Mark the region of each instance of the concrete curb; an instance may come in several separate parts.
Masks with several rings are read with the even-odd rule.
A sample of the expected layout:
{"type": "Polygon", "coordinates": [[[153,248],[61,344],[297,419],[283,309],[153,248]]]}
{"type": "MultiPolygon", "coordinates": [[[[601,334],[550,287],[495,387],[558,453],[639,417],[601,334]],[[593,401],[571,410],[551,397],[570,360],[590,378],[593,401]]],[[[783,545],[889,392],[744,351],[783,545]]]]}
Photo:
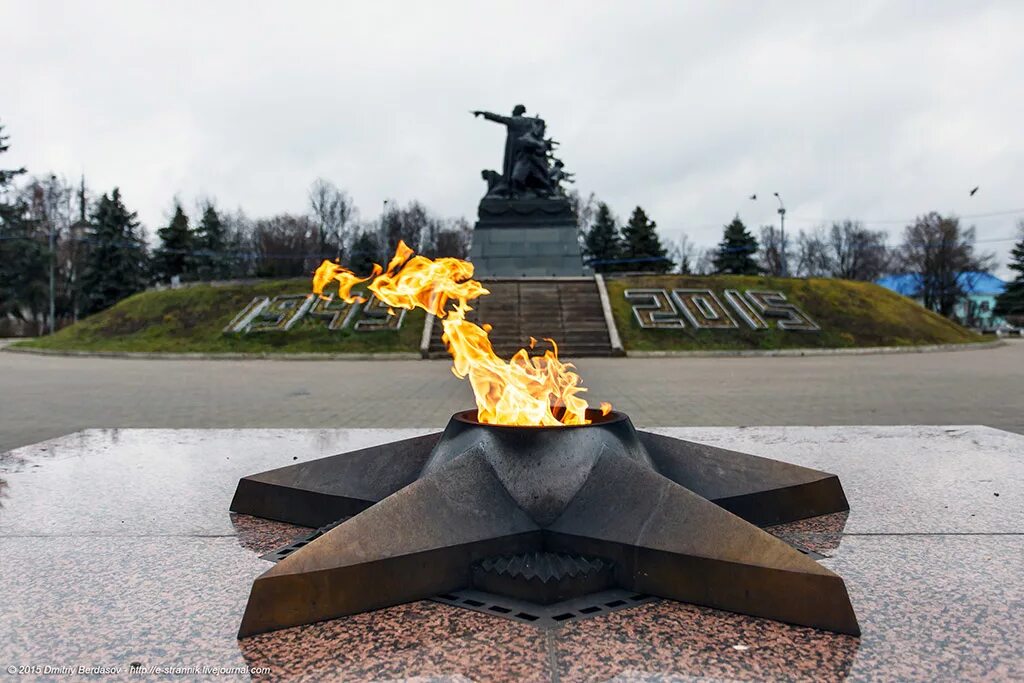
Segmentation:
{"type": "Polygon", "coordinates": [[[253,353],[177,353],[131,352],[79,351],[8,347],[0,347],[0,352],[16,353],[49,356],[111,358],[149,360],[270,360],[279,361],[382,360],[421,360],[421,355],[416,352],[372,353],[253,353]]]}
{"type": "MultiPolygon", "coordinates": [[[[285,361],[407,360],[423,360],[422,354],[415,352],[376,353],[293,353],[172,353],[81,351],[23,348],[0,345],[0,352],[17,353],[46,356],[112,358],[150,360],[262,360],[285,361]]],[[[892,347],[835,348],[817,348],[762,350],[657,351],[626,351],[627,358],[707,358],[730,357],[794,357],[918,353],[981,350],[997,348],[1007,344],[1003,339],[992,342],[892,347]]]]}
{"type": "Polygon", "coordinates": [[[627,351],[626,356],[632,358],[682,358],[751,357],[792,357],[892,354],[982,350],[992,349],[1003,346],[1006,342],[999,340],[991,342],[887,347],[833,348],[805,348],[766,350],[718,350],[696,351],[627,351]]]}
{"type": "Polygon", "coordinates": [[[593,277],[598,290],[601,306],[609,336],[610,344],[613,356],[622,356],[626,355],[615,321],[605,283],[603,276],[599,273],[595,273],[593,277]]]}

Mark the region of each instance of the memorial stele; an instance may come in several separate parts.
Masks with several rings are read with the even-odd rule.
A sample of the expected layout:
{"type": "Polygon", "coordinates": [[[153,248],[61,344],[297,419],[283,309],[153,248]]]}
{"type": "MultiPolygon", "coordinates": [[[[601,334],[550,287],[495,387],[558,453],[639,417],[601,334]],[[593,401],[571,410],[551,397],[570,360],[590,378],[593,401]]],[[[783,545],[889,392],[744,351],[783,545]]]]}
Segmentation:
{"type": "Polygon", "coordinates": [[[539,117],[526,115],[526,108],[521,104],[515,106],[509,117],[485,111],[473,111],[474,115],[504,125],[507,132],[501,171],[483,170],[481,174],[487,185],[487,190],[479,205],[470,256],[477,277],[523,277],[582,276],[585,272],[577,235],[577,216],[562,184],[572,182],[572,175],[552,153],[558,143],[547,136],[545,121],[539,117]]]}

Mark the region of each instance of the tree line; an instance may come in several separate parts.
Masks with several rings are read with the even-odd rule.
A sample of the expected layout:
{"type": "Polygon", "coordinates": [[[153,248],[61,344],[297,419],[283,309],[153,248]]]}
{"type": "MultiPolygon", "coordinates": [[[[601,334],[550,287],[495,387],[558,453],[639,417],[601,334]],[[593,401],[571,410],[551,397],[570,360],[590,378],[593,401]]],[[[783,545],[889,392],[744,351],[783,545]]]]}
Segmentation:
{"type": "Polygon", "coordinates": [[[657,225],[640,206],[635,207],[627,221],[621,225],[606,203],[597,201],[592,194],[587,202],[580,202],[578,196],[574,197],[578,215],[581,225],[581,241],[586,263],[597,272],[635,271],[664,273],[672,270],[675,264],[663,245],[657,232],[657,225]]]}
{"type": "MultiPolygon", "coordinates": [[[[888,274],[904,273],[914,275],[918,286],[917,294],[924,306],[949,318],[971,284],[965,273],[990,273],[995,264],[994,255],[977,252],[975,228],[962,226],[958,217],[931,212],[920,216],[903,229],[900,243],[890,247],[888,232],[867,229],[862,222],[846,219],[799,232],[792,238],[784,239],[779,227],[762,226],[759,238],[750,231],[738,215],[723,227],[722,239],[713,249],[698,249],[685,234],[668,248],[662,246],[656,232],[656,224],[640,206],[635,208],[627,222],[620,224],[607,204],[591,199],[592,207],[583,206],[580,215],[587,217],[579,238],[589,262],[597,272],[646,272],[706,275],[722,274],[779,276],[784,273],[803,278],[838,278],[873,282],[888,274]]],[[[1019,274],[997,301],[995,313],[1024,323],[1024,221],[1019,222],[1020,239],[1012,253],[1009,267],[1019,274]]]]}
{"type": "MultiPolygon", "coordinates": [[[[155,231],[155,246],[118,188],[96,195],[81,180],[76,186],[54,175],[30,176],[25,169],[0,170],[0,327],[13,319],[26,333],[41,334],[52,322],[55,328],[105,308],[151,285],[164,283],[251,278],[306,277],[325,259],[341,259],[358,272],[368,271],[373,263],[386,262],[401,239],[428,256],[467,257],[472,227],[464,218],[444,219],[417,202],[388,201],[379,217],[363,221],[350,195],[330,182],[319,178],[309,188],[307,210],[302,213],[282,213],[262,218],[250,218],[242,211],[224,211],[212,199],[201,200],[191,212],[176,198],[169,222],[155,231]]],[[[0,155],[8,150],[7,139],[0,124],[0,155]]]]}
{"type": "MultiPolygon", "coordinates": [[[[357,272],[368,272],[372,264],[386,262],[401,239],[425,255],[467,258],[473,229],[465,218],[444,219],[417,202],[386,202],[379,217],[363,221],[350,195],[327,180],[317,179],[309,188],[307,211],[252,219],[242,211],[224,211],[212,199],[201,200],[191,212],[176,198],[169,223],[156,229],[157,244],[151,248],[147,233],[116,187],[97,196],[81,181],[76,187],[55,175],[29,176],[25,169],[0,170],[0,327],[5,320],[19,320],[29,333],[41,333],[51,324],[57,327],[103,309],[153,284],[247,278],[307,277],[323,259],[339,259],[357,272]]],[[[888,273],[916,274],[924,305],[948,317],[965,292],[961,273],[991,271],[994,256],[975,252],[975,228],[961,226],[958,218],[933,212],[921,216],[904,228],[900,245],[890,247],[887,232],[870,230],[854,219],[800,231],[786,242],[776,226],[763,226],[756,237],[737,216],[723,227],[722,240],[714,247],[700,250],[685,234],[672,244],[663,245],[656,222],[638,205],[622,223],[606,203],[572,192],[569,197],[578,216],[580,242],[586,263],[597,273],[643,272],[697,274],[788,275],[873,281],[888,273]]],[[[1010,268],[1019,274],[998,303],[996,314],[1024,318],[1024,222],[1020,223],[1021,241],[1014,249],[1010,268]]],[[[9,149],[0,124],[0,155],[9,149]]]]}

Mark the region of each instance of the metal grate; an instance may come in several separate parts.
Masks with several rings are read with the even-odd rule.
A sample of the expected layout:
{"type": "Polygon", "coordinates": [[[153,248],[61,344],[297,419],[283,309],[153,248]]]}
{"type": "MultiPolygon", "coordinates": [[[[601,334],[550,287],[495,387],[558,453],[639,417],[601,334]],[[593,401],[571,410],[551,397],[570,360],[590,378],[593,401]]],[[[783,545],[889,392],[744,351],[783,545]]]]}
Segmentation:
{"type": "Polygon", "coordinates": [[[538,551],[529,553],[490,557],[483,560],[478,564],[481,570],[490,573],[528,580],[537,579],[543,582],[555,581],[578,576],[584,576],[611,569],[612,565],[605,559],[576,555],[538,551]]]}
{"type": "Polygon", "coordinates": [[[551,628],[573,621],[594,617],[660,600],[656,597],[619,589],[612,589],[549,605],[540,605],[470,589],[438,595],[431,599],[437,602],[480,612],[543,628],[551,628]]]}
{"type": "Polygon", "coordinates": [[[802,547],[791,542],[789,543],[792,547],[799,552],[808,556],[816,561],[820,561],[824,559],[829,559],[828,556],[819,553],[809,549],[802,547]]]}
{"type": "Polygon", "coordinates": [[[342,523],[351,517],[344,517],[317,529],[308,536],[299,538],[288,545],[277,549],[260,556],[261,558],[275,563],[282,560],[292,553],[298,550],[342,523]]]}

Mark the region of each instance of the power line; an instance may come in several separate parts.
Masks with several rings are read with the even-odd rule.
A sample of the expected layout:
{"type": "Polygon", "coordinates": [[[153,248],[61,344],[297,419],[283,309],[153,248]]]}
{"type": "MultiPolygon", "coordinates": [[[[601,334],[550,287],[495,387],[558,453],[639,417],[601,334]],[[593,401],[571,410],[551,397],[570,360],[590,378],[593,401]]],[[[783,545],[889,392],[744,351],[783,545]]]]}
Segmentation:
{"type": "MultiPolygon", "coordinates": [[[[868,224],[898,224],[905,225],[910,224],[917,220],[917,217],[905,219],[860,219],[846,218],[842,219],[830,218],[815,218],[794,216],[789,219],[803,222],[818,223],[828,223],[839,222],[843,220],[854,220],[861,223],[868,224]]],[[[974,219],[1016,215],[1024,214],[1024,208],[981,213],[958,215],[957,218],[970,220],[974,219]]]]}
{"type": "MultiPolygon", "coordinates": [[[[311,258],[324,259],[331,256],[314,253],[279,253],[244,250],[228,250],[218,251],[206,249],[189,250],[185,249],[147,249],[150,253],[157,252],[171,254],[201,256],[208,256],[227,255],[239,257],[284,259],[288,258],[301,259],[311,258]]],[[[146,247],[141,243],[128,240],[116,240],[106,241],[93,238],[69,237],[60,241],[65,242],[74,242],[87,244],[135,248],[146,247]]],[[[44,242],[46,238],[45,234],[33,237],[21,236],[0,236],[0,241],[13,241],[44,242]]]]}
{"type": "Polygon", "coordinates": [[[1015,241],[1019,238],[1015,237],[1006,237],[1002,238],[995,238],[977,239],[973,240],[977,243],[1004,242],[1005,241],[1015,241]]]}

